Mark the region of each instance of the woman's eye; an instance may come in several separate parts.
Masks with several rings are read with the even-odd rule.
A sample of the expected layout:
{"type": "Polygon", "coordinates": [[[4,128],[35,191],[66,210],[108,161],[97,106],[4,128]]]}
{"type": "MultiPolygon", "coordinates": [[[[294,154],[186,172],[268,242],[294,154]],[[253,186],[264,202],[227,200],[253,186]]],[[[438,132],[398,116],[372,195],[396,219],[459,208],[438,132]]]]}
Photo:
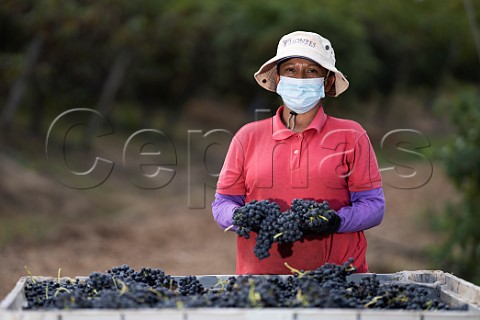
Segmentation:
{"type": "Polygon", "coordinates": [[[318,73],[318,70],[314,69],[309,69],[308,72],[311,73],[316,73],[314,74],[318,73]]]}

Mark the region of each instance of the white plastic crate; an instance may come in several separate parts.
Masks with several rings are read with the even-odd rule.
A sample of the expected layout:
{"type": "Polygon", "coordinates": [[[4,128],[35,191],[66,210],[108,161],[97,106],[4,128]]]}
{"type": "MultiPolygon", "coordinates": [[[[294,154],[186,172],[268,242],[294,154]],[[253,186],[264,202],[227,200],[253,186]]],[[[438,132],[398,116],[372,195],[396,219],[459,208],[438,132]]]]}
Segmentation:
{"type": "MultiPolygon", "coordinates": [[[[26,282],[31,281],[29,277],[20,278],[15,287],[0,304],[0,320],[92,320],[148,320],[152,319],[185,320],[214,320],[218,319],[247,320],[265,319],[272,320],[302,320],[325,319],[352,320],[429,320],[452,319],[470,319],[480,320],[480,287],[443,271],[419,270],[421,271],[404,271],[391,274],[378,274],[377,277],[380,282],[405,282],[425,285],[436,290],[440,299],[454,307],[468,304],[469,311],[423,311],[389,310],[343,309],[320,309],[314,308],[296,309],[275,308],[253,309],[231,308],[205,308],[176,310],[176,309],[114,309],[104,310],[97,309],[81,310],[56,310],[40,311],[22,310],[27,301],[24,297],[24,287],[26,282]]],[[[230,276],[210,275],[212,276],[196,276],[205,287],[212,287],[220,278],[224,279],[230,276]]],[[[35,277],[36,281],[49,280],[52,278],[40,277],[35,277]]],[[[353,274],[352,278],[365,276],[369,274],[353,274]]]]}

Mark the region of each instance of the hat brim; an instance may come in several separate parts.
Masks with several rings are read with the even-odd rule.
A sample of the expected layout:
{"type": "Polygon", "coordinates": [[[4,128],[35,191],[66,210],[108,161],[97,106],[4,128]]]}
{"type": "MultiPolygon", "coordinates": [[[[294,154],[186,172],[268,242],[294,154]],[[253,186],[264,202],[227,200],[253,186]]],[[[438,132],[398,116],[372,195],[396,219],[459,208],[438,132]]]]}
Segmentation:
{"type": "MultiPolygon", "coordinates": [[[[263,64],[254,75],[254,77],[259,85],[269,91],[276,92],[276,85],[277,63],[282,60],[295,56],[289,55],[276,55],[263,64]]],[[[342,93],[349,87],[349,83],[345,76],[335,66],[330,64],[327,59],[324,59],[320,56],[312,54],[309,50],[305,50],[305,52],[298,52],[299,54],[295,57],[304,57],[317,63],[328,70],[334,72],[335,78],[335,97],[339,96],[342,93]]]]}

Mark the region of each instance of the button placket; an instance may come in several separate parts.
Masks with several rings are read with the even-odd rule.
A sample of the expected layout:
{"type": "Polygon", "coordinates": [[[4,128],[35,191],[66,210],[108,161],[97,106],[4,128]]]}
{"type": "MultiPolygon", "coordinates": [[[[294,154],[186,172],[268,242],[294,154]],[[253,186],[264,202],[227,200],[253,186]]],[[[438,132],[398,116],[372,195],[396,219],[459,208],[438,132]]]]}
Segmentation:
{"type": "Polygon", "coordinates": [[[304,188],[308,185],[307,176],[307,167],[302,167],[302,162],[306,162],[306,159],[301,159],[307,156],[307,150],[303,146],[304,138],[304,134],[297,134],[292,141],[291,148],[291,170],[292,186],[295,188],[304,188]]]}
{"type": "Polygon", "coordinates": [[[291,166],[292,169],[298,169],[300,166],[300,162],[302,151],[302,145],[303,137],[301,134],[297,134],[297,139],[293,141],[292,146],[291,166]]]}

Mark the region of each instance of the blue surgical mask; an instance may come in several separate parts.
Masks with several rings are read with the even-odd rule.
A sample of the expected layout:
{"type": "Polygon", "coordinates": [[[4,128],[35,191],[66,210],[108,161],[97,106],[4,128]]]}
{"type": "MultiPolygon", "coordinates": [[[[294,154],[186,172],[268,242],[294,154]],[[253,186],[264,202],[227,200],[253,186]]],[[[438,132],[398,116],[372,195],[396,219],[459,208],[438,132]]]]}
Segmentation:
{"type": "Polygon", "coordinates": [[[289,109],[299,114],[306,113],[315,107],[321,99],[325,97],[324,84],[324,78],[295,78],[280,76],[280,80],[277,86],[276,92],[281,96],[284,103],[289,109]]]}

